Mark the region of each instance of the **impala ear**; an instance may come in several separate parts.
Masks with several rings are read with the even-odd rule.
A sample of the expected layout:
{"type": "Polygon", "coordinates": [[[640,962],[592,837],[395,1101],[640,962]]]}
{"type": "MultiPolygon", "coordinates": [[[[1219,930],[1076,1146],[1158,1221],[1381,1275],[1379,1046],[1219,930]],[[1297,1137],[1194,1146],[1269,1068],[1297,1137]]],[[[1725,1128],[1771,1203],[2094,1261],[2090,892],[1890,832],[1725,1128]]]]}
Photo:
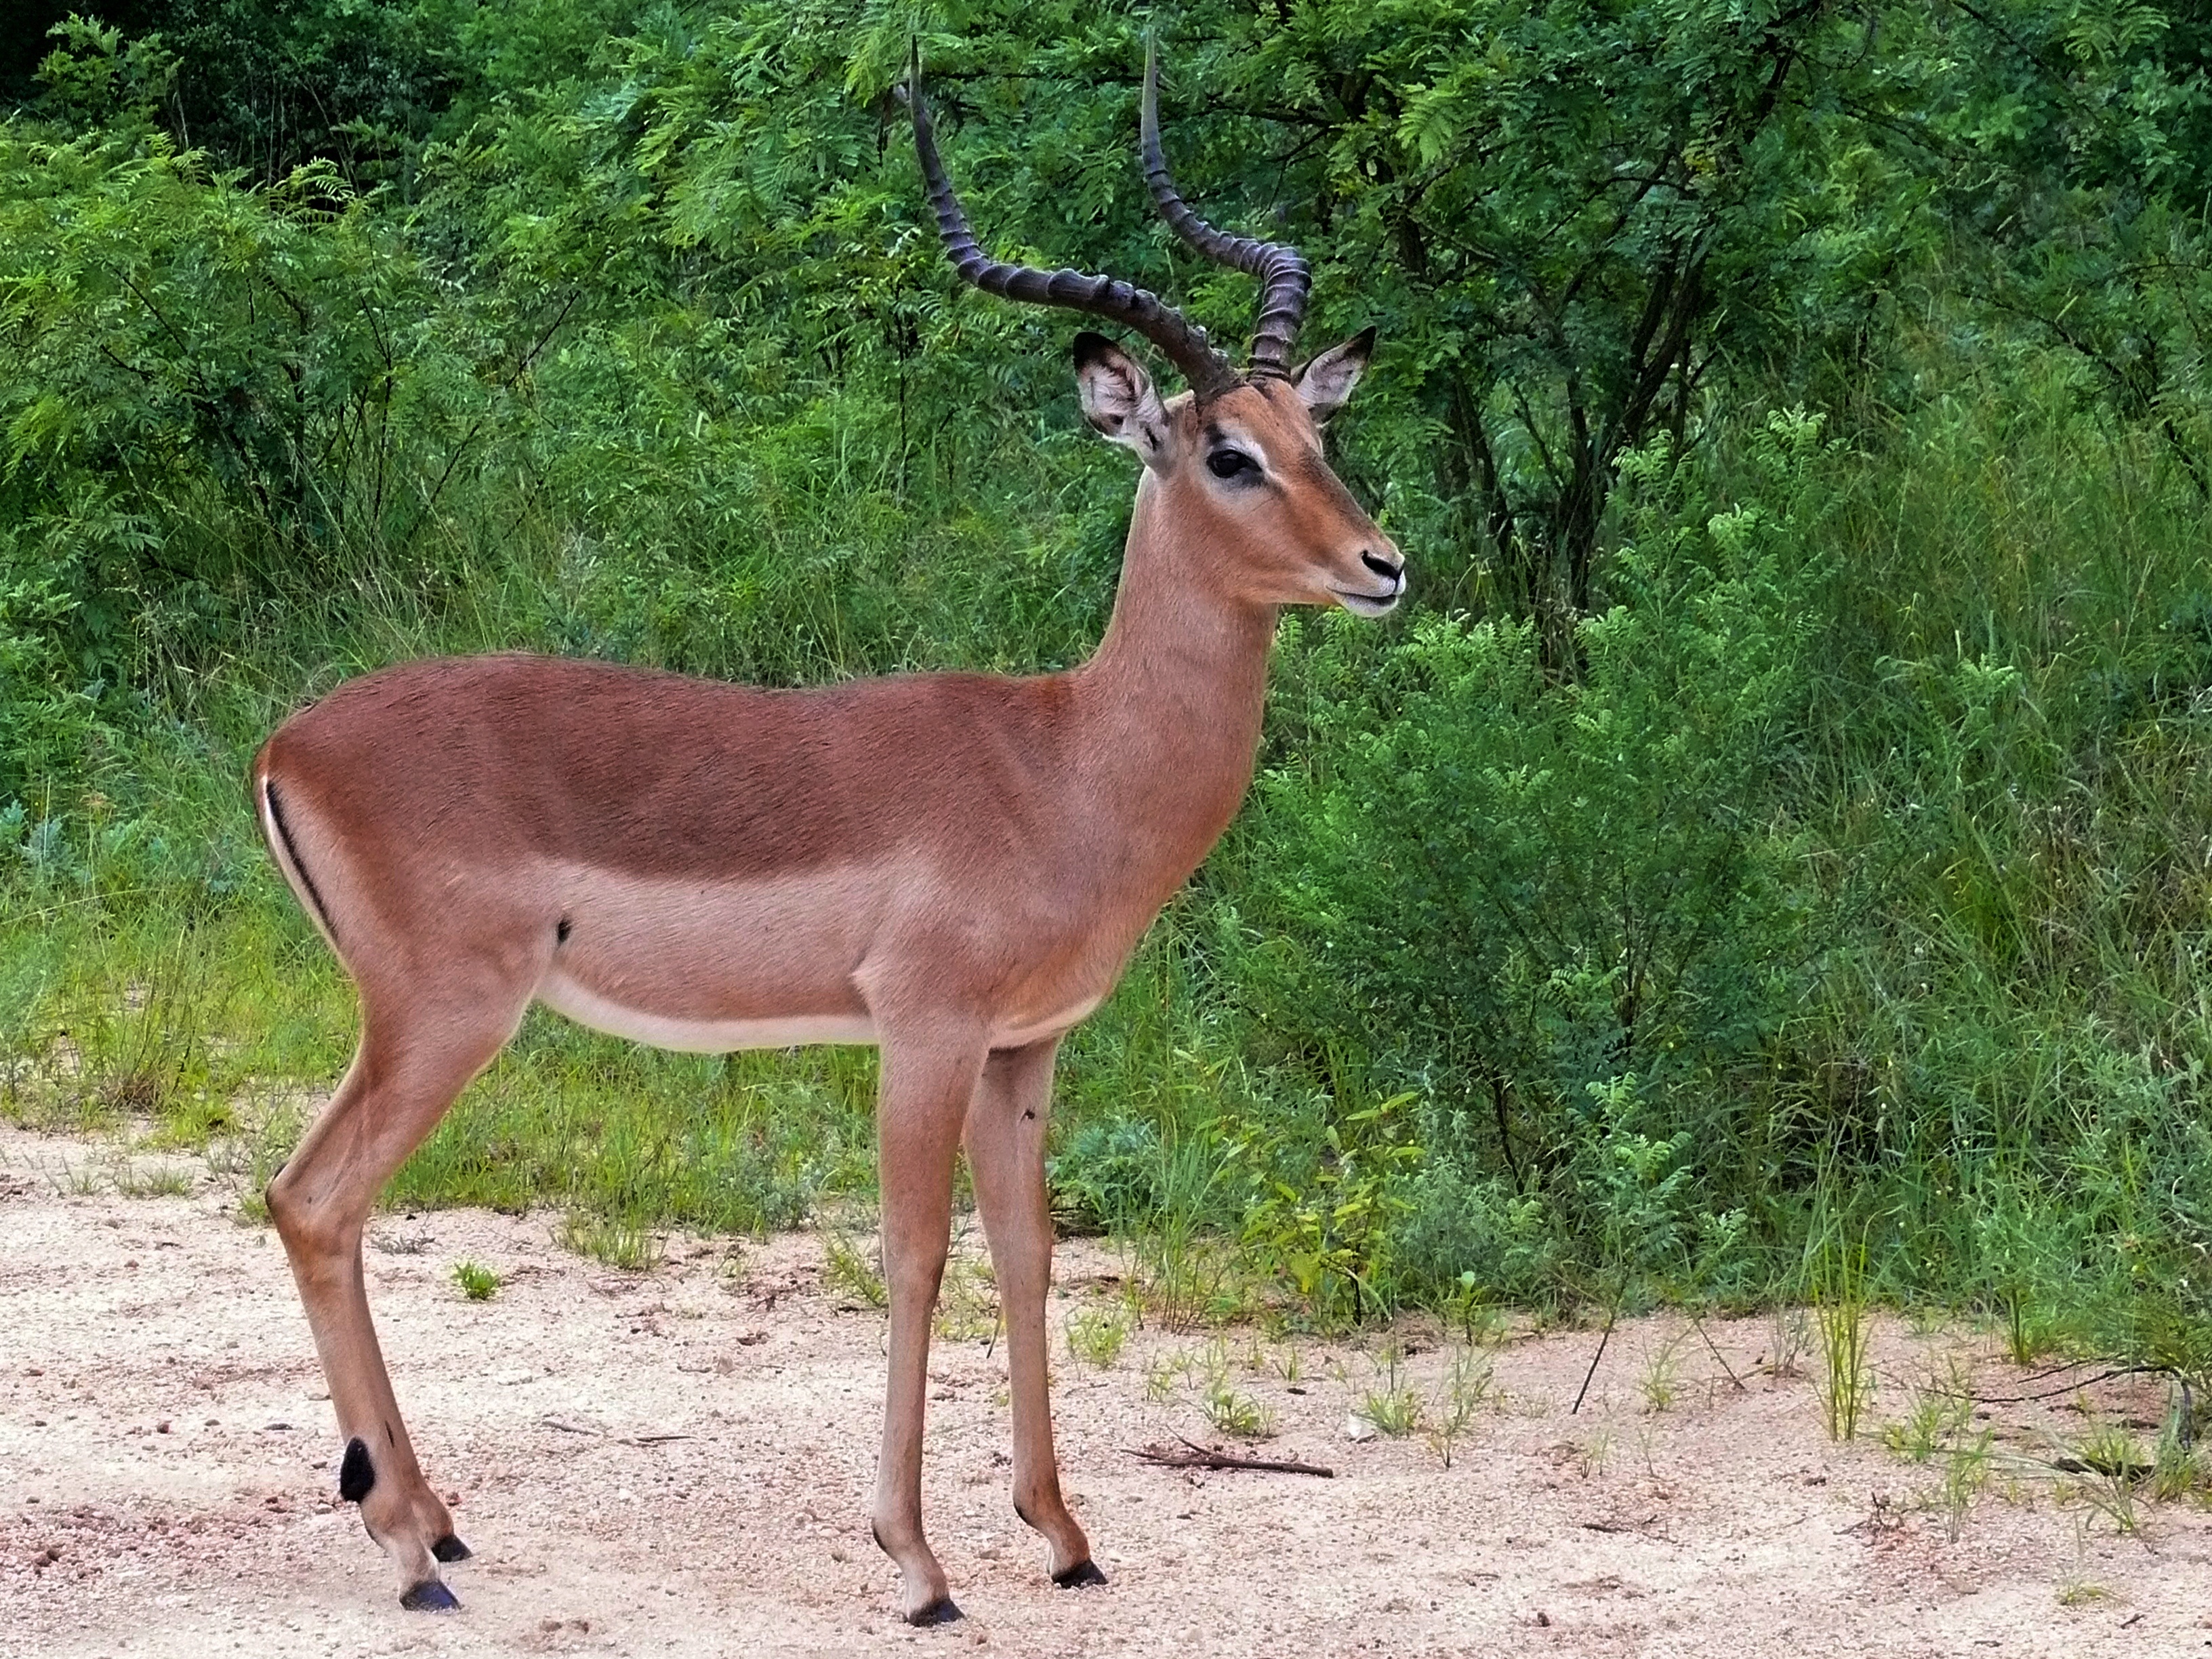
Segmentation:
{"type": "Polygon", "coordinates": [[[1103,336],[1087,331],[1076,336],[1073,355],[1084,415],[1103,436],[1133,449],[1148,465],[1159,466],[1165,462],[1169,425],[1164,408],[1143,367],[1103,336]]]}
{"type": "Polygon", "coordinates": [[[1323,423],[1346,403],[1369,362],[1376,340],[1376,331],[1371,325],[1356,336],[1315,356],[1294,373],[1292,383],[1317,426],[1323,423]]]}

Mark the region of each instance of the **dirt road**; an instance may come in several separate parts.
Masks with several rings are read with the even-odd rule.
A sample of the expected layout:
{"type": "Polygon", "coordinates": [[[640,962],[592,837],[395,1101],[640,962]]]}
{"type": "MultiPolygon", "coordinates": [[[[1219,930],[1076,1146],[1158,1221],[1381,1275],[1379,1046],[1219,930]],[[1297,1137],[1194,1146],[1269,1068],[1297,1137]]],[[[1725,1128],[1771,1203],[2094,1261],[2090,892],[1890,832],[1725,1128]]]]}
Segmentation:
{"type": "MultiPolygon", "coordinates": [[[[1596,1339],[1587,1331],[1508,1341],[1487,1353],[1494,1386],[1448,1467],[1424,1437],[1347,1438],[1346,1417],[1378,1383],[1376,1345],[1268,1344],[1252,1334],[1134,1333],[1111,1370],[1055,1357],[1063,1465],[1111,1586],[1056,1592],[1008,1504],[1003,1355],[970,1329],[935,1353],[927,1488],[933,1533],[969,1619],[941,1631],[911,1632],[889,1617],[893,1574],[866,1533],[884,1322],[824,1281],[821,1240],[798,1235],[741,1249],[679,1239],[652,1274],[619,1274],[555,1246],[550,1219],[452,1212],[378,1219],[368,1261],[385,1345],[427,1469],[453,1499],[476,1559],[449,1570],[461,1613],[403,1614],[386,1566],[335,1493],[335,1426],[279,1246],[268,1231],[240,1223],[231,1186],[182,1161],[188,1194],[138,1199],[101,1189],[88,1146],[0,1129],[0,1655],[730,1654],[1629,1655],[2212,1655],[2212,1518],[2191,1505],[2139,1504],[2140,1538],[2056,1486],[2045,1464],[2084,1427],[2073,1400],[2002,1410],[1993,1476],[1951,1540],[1939,1464],[1910,1465],[1869,1437],[1844,1448],[1826,1440],[1813,1383],[1768,1372],[1782,1332],[1771,1318],[1710,1326],[1718,1357],[1678,1319],[1643,1320],[1616,1332],[1583,1412],[1568,1411],[1596,1339]],[[1207,1368],[1275,1420],[1261,1454],[1333,1465],[1336,1477],[1170,1471],[1126,1455],[1146,1443],[1217,1439],[1198,1403],[1207,1368]],[[450,1273],[465,1257],[504,1276],[494,1300],[465,1301],[450,1273]]],[[[1875,1422],[1905,1413],[1912,1385],[1961,1356],[1991,1391],[2005,1374],[1982,1338],[1881,1328],[1875,1422]]],[[[1060,1312],[1110,1304],[1118,1257],[1086,1243],[1063,1248],[1060,1312]]],[[[1406,1328],[1412,1384],[1438,1399],[1443,1353],[1433,1332],[1406,1328]]],[[[2113,1420],[2156,1415],[2158,1391],[2106,1384],[2095,1399],[2113,1420]]]]}

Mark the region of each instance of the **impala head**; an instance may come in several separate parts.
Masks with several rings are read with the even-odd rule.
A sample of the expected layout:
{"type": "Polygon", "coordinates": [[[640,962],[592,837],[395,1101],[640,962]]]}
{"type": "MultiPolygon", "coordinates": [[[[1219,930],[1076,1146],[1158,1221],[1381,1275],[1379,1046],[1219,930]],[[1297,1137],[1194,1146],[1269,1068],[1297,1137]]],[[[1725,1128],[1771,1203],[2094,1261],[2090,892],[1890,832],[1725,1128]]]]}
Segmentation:
{"type": "Polygon", "coordinates": [[[1101,335],[1085,331],[1076,338],[1073,360],[1085,416],[1102,434],[1135,451],[1147,469],[1139,493],[1208,556],[1203,580],[1249,603],[1340,605],[1363,617],[1385,614],[1404,592],[1403,558],[1327,465],[1321,436],[1327,420],[1346,401],[1372,353],[1372,328],[1293,368],[1288,362],[1311,282],[1305,260],[1291,246],[1228,236],[1200,220],[1180,198],[1166,166],[1158,125],[1157,56],[1148,49],[1142,112],[1142,149],[1148,186],[1163,216],[1184,240],[1210,257],[1261,280],[1261,309],[1248,367],[1239,372],[1197,326],[1152,294],[1109,276],[1003,264],[984,255],[943,168],[922,95],[918,52],[908,88],[920,160],[948,256],[965,281],[1003,297],[1083,311],[1132,327],[1157,344],[1186,378],[1188,391],[1163,399],[1141,363],[1101,335]]]}

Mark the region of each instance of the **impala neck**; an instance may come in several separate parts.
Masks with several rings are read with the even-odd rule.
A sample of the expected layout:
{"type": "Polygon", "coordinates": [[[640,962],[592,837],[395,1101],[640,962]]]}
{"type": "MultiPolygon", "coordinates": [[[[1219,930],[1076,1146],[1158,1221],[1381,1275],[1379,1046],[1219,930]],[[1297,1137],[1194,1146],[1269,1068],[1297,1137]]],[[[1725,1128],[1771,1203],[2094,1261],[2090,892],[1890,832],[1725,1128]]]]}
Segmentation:
{"type": "Polygon", "coordinates": [[[1170,500],[1148,471],[1139,487],[1113,617],[1097,652],[1075,676],[1106,781],[1161,840],[1194,840],[1188,862],[1193,868],[1236,811],[1252,775],[1264,709],[1266,676],[1277,607],[1236,600],[1219,591],[1208,547],[1182,532],[1173,520],[1170,500]]]}

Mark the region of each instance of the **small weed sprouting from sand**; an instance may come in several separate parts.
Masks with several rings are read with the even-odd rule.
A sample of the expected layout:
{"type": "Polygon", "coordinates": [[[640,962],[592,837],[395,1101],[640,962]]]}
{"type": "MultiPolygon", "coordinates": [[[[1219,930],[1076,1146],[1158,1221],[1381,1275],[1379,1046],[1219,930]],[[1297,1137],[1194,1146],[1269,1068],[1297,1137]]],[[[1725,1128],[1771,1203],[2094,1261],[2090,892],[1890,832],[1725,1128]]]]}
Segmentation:
{"type": "Polygon", "coordinates": [[[1854,1439],[1861,1417],[1872,1399],[1875,1381],[1866,1362],[1868,1342],[1867,1311],[1863,1303],[1854,1299],[1824,1304],[1816,1311],[1822,1347],[1822,1374],[1819,1383],[1824,1424],[1832,1440],[1854,1439]]]}
{"type": "Polygon", "coordinates": [[[1821,1352],[1821,1371],[1818,1384],[1825,1427],[1831,1439],[1847,1441],[1855,1438],[1860,1420],[1873,1397],[1875,1384],[1868,1360],[1870,1334],[1865,1291],[1866,1245],[1863,1237],[1856,1246],[1833,1245],[1826,1254],[1814,1310],[1821,1352]]]}
{"type": "Polygon", "coordinates": [[[1386,1345],[1376,1364],[1378,1386],[1365,1392],[1356,1412],[1383,1435],[1400,1438],[1413,1432],[1420,1422],[1423,1403],[1419,1394],[1405,1380],[1403,1350],[1395,1342],[1386,1345]]]}
{"type": "Polygon", "coordinates": [[[1948,1443],[1951,1414],[1948,1403],[1925,1395],[1916,1394],[1912,1409],[1905,1418],[1893,1419],[1881,1426],[1881,1437],[1886,1448],[1894,1454],[1917,1464],[1928,1462],[1948,1443]]]}
{"type": "Polygon", "coordinates": [[[1636,1382],[1650,1412],[1662,1413],[1671,1409],[1680,1395],[1679,1348],[1688,1334],[1686,1330],[1650,1352],[1636,1382]]]}
{"type": "Polygon", "coordinates": [[[1446,1469],[1451,1466],[1455,1448],[1470,1427],[1477,1412],[1492,1393],[1495,1376],[1490,1360],[1470,1346],[1455,1347],[1437,1393],[1425,1412],[1430,1442],[1446,1469]]]}
{"type": "Polygon", "coordinates": [[[1158,1356],[1146,1364],[1145,1376],[1146,1398],[1157,1401],[1170,1399],[1192,1372],[1193,1362],[1187,1351],[1178,1350],[1170,1354],[1158,1356]]]}
{"type": "Polygon", "coordinates": [[[1804,1307],[1794,1305],[1778,1305],[1773,1311],[1773,1358],[1768,1367],[1770,1374],[1777,1379],[1794,1379],[1802,1375],[1803,1359],[1811,1349],[1813,1336],[1811,1318],[1804,1307]]]}
{"type": "Polygon", "coordinates": [[[1273,1417],[1259,1401],[1236,1390],[1225,1379],[1218,1377],[1209,1382],[1198,1403],[1206,1416],[1218,1431],[1247,1440],[1264,1438],[1273,1432],[1273,1417]]]}
{"type": "Polygon", "coordinates": [[[101,1179],[90,1164],[74,1164],[64,1156],[58,1160],[60,1167],[58,1175],[50,1175],[49,1179],[59,1194],[72,1197],[91,1197],[101,1191],[101,1179]]]}
{"type": "Polygon", "coordinates": [[[1601,1426],[1594,1431],[1586,1439],[1574,1445],[1573,1449],[1578,1471],[1584,1479],[1592,1478],[1602,1473],[1609,1462],[1615,1447],[1615,1436],[1611,1427],[1601,1426]]]}
{"type": "Polygon", "coordinates": [[[191,1176],[185,1169],[167,1163],[138,1163],[125,1154],[118,1154],[114,1161],[113,1179],[116,1193],[125,1198],[145,1199],[189,1195],[192,1188],[191,1176]]]}
{"type": "Polygon", "coordinates": [[[2154,1451],[2148,1487],[2153,1496],[2162,1501],[2175,1501],[2204,1489],[2212,1478],[2212,1470],[2208,1470],[2204,1448],[2195,1441],[2193,1393],[2185,1384],[2178,1388],[2174,1409],[2168,1413],[2154,1451]]]}
{"type": "Polygon", "coordinates": [[[495,1270],[475,1261],[465,1259],[453,1263],[450,1272],[453,1280],[467,1299],[479,1302],[490,1300],[501,1287],[502,1279],[495,1270]]]}
{"type": "Polygon", "coordinates": [[[1960,1537],[1975,1501],[1991,1482],[1996,1433],[1987,1429],[1968,1439],[1973,1415],[1972,1382],[1964,1366],[1954,1358],[1942,1373],[1931,1375],[1926,1383],[1911,1390],[1911,1408],[1906,1416],[1881,1425],[1881,1439],[1890,1452],[1916,1464],[1942,1459],[1942,1480],[1934,1501],[1944,1514],[1948,1537],[1954,1543],[1960,1537]]]}
{"type": "Polygon", "coordinates": [[[2016,1366],[2031,1366],[2052,1347],[2054,1334],[2051,1322],[2045,1311],[2032,1302],[2025,1291],[2014,1290],[2002,1296],[2001,1312],[2005,1356],[2016,1366]]]}
{"type": "Polygon", "coordinates": [[[857,1244],[844,1233],[832,1231],[826,1236],[824,1249],[824,1279],[829,1286],[867,1307],[878,1308],[887,1306],[888,1296],[884,1281],[868,1246],[857,1244]]]}
{"type": "Polygon", "coordinates": [[[2075,1558],[2073,1567],[2063,1577],[2054,1592],[2059,1605],[2070,1607],[2089,1605],[2107,1598],[2112,1591],[2087,1577],[2088,1539],[2087,1518],[2077,1516],[2074,1520],[2075,1558]]]}
{"type": "Polygon", "coordinates": [[[1884,1445],[1894,1454],[1916,1463],[1924,1463],[1954,1444],[1972,1421],[1972,1399],[1969,1380],[1954,1360],[1950,1369],[1941,1379],[1932,1378],[1927,1385],[1911,1391],[1911,1408],[1907,1416],[1883,1425],[1881,1433],[1884,1445]]]}
{"type": "Polygon", "coordinates": [[[1000,1311],[995,1291],[995,1281],[988,1261],[956,1254],[947,1260],[933,1316],[933,1329],[937,1337],[950,1341],[983,1341],[994,1337],[1000,1327],[1000,1311]]]}
{"type": "Polygon", "coordinates": [[[2103,1516],[2121,1537],[2140,1536],[2141,1517],[2136,1501],[2136,1487],[2154,1474],[2154,1465],[2145,1458],[2134,1437],[2120,1425],[2106,1421],[2094,1421],[2073,1454],[2059,1460],[2059,1466],[2084,1477],[2074,1492],[2094,1515],[2103,1516]]]}
{"type": "Polygon", "coordinates": [[[1948,1540],[1958,1542],[1974,1501],[1990,1483],[1995,1432],[1984,1430],[1969,1443],[1954,1444],[1948,1449],[1941,1492],[1948,1540]]]}
{"type": "Polygon", "coordinates": [[[1121,1309],[1083,1309],[1071,1315],[1063,1327],[1070,1355],[1099,1370],[1111,1369],[1117,1364],[1130,1329],[1127,1316],[1121,1309]]]}
{"type": "Polygon", "coordinates": [[[1239,1391],[1231,1382],[1231,1361],[1226,1344],[1216,1340],[1200,1355],[1183,1348],[1156,1358],[1146,1364],[1145,1376],[1146,1395],[1155,1401],[1170,1400],[1188,1389],[1194,1397],[1194,1403],[1218,1431],[1246,1439],[1264,1438],[1273,1431],[1273,1417],[1257,1400],[1239,1391]]]}
{"type": "Polygon", "coordinates": [[[664,1242],[660,1235],[647,1225],[583,1210],[571,1210],[563,1216],[557,1239],[565,1249],[623,1272],[649,1273],[660,1261],[664,1242]]]}

